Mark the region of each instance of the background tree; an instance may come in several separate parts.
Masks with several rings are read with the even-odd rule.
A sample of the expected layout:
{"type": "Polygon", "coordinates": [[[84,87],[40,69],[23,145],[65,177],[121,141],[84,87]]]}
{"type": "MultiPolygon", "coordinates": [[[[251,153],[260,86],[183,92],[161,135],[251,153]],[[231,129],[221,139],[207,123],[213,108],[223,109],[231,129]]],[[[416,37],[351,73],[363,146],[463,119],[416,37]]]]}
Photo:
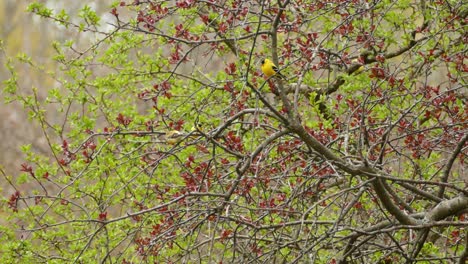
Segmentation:
{"type": "MultiPolygon", "coordinates": [[[[34,65],[42,65],[46,70],[53,70],[58,64],[50,58],[55,55],[55,51],[51,44],[52,40],[63,41],[73,39],[76,46],[88,46],[90,42],[88,38],[83,34],[78,38],[74,32],[39,18],[28,13],[24,12],[31,1],[17,0],[0,0],[0,22],[2,26],[0,30],[0,81],[2,82],[8,79],[10,75],[7,68],[3,67],[9,57],[22,56],[26,54],[34,59],[34,65]]],[[[0,139],[0,146],[4,154],[0,156],[0,164],[7,174],[16,173],[19,165],[24,157],[18,146],[25,144],[31,144],[31,149],[38,153],[46,154],[49,152],[47,144],[43,137],[42,129],[36,124],[27,121],[27,112],[22,110],[20,102],[5,103],[1,99],[0,104],[0,139]]],[[[21,86],[26,87],[26,91],[31,90],[27,87],[50,87],[55,85],[53,78],[46,78],[42,72],[35,70],[33,65],[13,60],[11,63],[17,75],[21,76],[21,86]]],[[[79,3],[67,3],[67,11],[70,16],[76,16],[84,3],[92,1],[83,1],[79,3]]],[[[108,13],[108,5],[94,3],[98,13],[108,13]]],[[[59,9],[65,6],[64,2],[50,0],[46,3],[59,9]]],[[[39,89],[36,94],[40,98],[46,98],[48,89],[39,89]]],[[[1,184],[5,195],[12,192],[11,187],[1,184]]],[[[51,122],[61,122],[62,118],[50,116],[51,122]]],[[[56,107],[52,106],[47,109],[54,113],[56,107]]]]}
{"type": "MultiPolygon", "coordinates": [[[[91,34],[97,40],[86,48],[77,48],[73,41],[53,42],[56,53],[52,59],[61,64],[58,70],[37,69],[55,80],[55,87],[39,87],[48,91],[47,98],[38,98],[36,88],[23,85],[10,60],[7,65],[12,75],[3,88],[7,99],[21,102],[40,126],[50,149],[50,155],[37,155],[27,146],[22,147],[28,158],[21,166],[22,174],[13,177],[3,173],[6,180],[16,191],[4,200],[14,229],[2,227],[2,262],[136,262],[331,263],[412,263],[418,261],[447,261],[465,263],[468,254],[465,213],[468,208],[466,169],[467,144],[466,53],[466,6],[456,1],[240,1],[134,1],[116,2],[109,10],[113,18],[98,16],[90,6],[83,6],[76,18],[38,3],[31,4],[28,10],[82,34],[91,34]],[[266,57],[272,59],[288,80],[265,79],[259,71],[260,61],[266,57]],[[35,188],[24,188],[24,183],[35,183],[35,188]]],[[[20,61],[36,65],[26,55],[20,61]]]]}

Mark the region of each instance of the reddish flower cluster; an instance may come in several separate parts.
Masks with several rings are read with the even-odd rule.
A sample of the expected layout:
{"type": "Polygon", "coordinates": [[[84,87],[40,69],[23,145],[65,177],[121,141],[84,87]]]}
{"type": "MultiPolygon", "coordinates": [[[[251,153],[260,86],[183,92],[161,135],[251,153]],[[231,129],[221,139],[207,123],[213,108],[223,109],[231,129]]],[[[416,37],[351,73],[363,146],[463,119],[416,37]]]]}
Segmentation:
{"type": "Polygon", "coordinates": [[[13,210],[13,212],[18,212],[18,202],[20,198],[20,193],[21,192],[17,191],[10,196],[7,204],[9,208],[13,210]]]}
{"type": "Polygon", "coordinates": [[[127,127],[133,120],[132,118],[124,116],[122,113],[119,113],[117,118],[116,119],[119,124],[125,126],[123,127],[127,127]]]}

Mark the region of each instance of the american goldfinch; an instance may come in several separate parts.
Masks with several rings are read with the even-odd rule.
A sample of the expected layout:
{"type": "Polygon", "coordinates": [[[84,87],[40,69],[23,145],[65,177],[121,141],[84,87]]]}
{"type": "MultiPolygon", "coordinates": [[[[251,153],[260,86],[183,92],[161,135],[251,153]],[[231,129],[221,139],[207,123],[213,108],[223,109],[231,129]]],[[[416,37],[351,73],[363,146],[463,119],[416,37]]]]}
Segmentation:
{"type": "Polygon", "coordinates": [[[174,145],[181,141],[181,140],[187,135],[181,132],[176,130],[172,130],[172,131],[167,132],[164,137],[167,143],[171,145],[174,145]]]}
{"type": "MultiPolygon", "coordinates": [[[[188,139],[192,140],[202,135],[200,134],[194,127],[190,133],[178,131],[179,130],[173,130],[165,133],[164,138],[167,144],[174,145],[179,143],[183,140],[188,139]]],[[[198,129],[200,129],[202,125],[197,124],[198,129]]]]}
{"type": "Polygon", "coordinates": [[[352,72],[352,74],[358,74],[362,72],[366,69],[364,65],[360,62],[359,61],[358,59],[354,59],[353,61],[352,59],[353,66],[352,64],[353,69],[354,67],[358,67],[357,69],[352,72]]]}
{"type": "Polygon", "coordinates": [[[277,67],[271,60],[267,59],[263,59],[261,62],[261,69],[264,74],[268,77],[270,77],[274,75],[278,76],[279,78],[286,79],[279,71],[277,67]]]}
{"type": "Polygon", "coordinates": [[[192,132],[200,131],[204,131],[201,129],[203,129],[203,125],[200,123],[196,123],[191,129],[192,132]]]}

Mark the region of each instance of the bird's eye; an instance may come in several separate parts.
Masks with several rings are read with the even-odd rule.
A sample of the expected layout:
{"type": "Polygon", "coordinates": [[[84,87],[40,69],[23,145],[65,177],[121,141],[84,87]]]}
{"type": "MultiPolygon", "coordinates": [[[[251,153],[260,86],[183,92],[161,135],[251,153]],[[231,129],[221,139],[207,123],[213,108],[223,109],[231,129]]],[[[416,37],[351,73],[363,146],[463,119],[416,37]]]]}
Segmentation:
{"type": "Polygon", "coordinates": [[[265,62],[264,58],[261,62],[261,64],[264,64],[265,62]]]}

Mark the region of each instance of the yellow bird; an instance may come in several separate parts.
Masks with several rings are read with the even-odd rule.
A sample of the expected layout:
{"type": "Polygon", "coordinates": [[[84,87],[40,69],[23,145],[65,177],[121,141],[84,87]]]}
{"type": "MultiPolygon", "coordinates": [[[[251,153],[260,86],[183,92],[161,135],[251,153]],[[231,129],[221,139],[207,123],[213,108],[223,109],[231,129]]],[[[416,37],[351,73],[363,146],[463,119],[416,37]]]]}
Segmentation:
{"type": "MultiPolygon", "coordinates": [[[[164,139],[168,144],[173,145],[180,143],[183,139],[188,139],[192,140],[202,135],[196,130],[193,130],[196,128],[193,128],[192,132],[189,133],[183,132],[176,130],[172,130],[165,133],[164,138],[164,139]]],[[[201,126],[202,125],[198,124],[197,125],[197,126],[200,130],[201,126]]]]}
{"type": "Polygon", "coordinates": [[[174,145],[180,142],[180,141],[187,135],[181,132],[176,130],[173,130],[168,132],[165,135],[165,139],[168,144],[173,145],[174,145]]]}
{"type": "Polygon", "coordinates": [[[203,130],[203,125],[200,123],[196,123],[191,129],[192,132],[203,131],[202,128],[203,130]]]}
{"type": "Polygon", "coordinates": [[[263,59],[261,62],[261,69],[264,74],[268,77],[275,75],[282,79],[286,79],[279,71],[277,67],[271,60],[267,59],[263,59]]]}
{"type": "Polygon", "coordinates": [[[364,71],[365,70],[366,70],[365,66],[360,62],[359,61],[358,59],[354,59],[353,61],[352,59],[353,66],[352,64],[353,68],[355,64],[358,65],[360,65],[358,69],[353,72],[352,74],[356,75],[364,71]]]}

